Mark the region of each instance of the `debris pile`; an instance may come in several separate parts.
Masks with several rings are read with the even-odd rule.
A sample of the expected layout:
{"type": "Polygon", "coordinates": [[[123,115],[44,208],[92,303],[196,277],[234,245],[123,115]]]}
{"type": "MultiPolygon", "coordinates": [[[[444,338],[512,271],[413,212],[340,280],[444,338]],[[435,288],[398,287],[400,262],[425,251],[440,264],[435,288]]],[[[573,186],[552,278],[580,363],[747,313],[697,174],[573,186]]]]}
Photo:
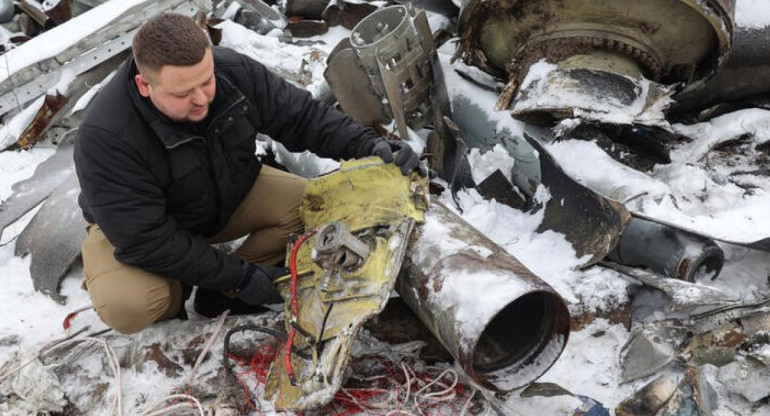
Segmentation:
{"type": "MultiPolygon", "coordinates": [[[[65,0],[42,3],[23,0],[0,3],[4,59],[0,59],[0,148],[9,151],[53,144],[57,151],[0,206],[0,233],[37,205],[44,204],[17,238],[15,253],[30,256],[34,288],[65,304],[58,288],[64,275],[76,273],[83,225],[75,199],[78,191],[71,161],[74,132],[90,98],[130,52],[130,37],[147,17],[173,10],[196,18],[215,44],[228,44],[228,31],[245,30],[266,46],[233,45],[245,53],[291,53],[292,47],[305,47],[290,67],[277,65],[272,70],[390,138],[423,142],[434,177],[429,184],[414,181],[374,197],[345,194],[329,184],[363,188],[388,174],[371,161],[344,162],[338,173],[319,177],[308,192],[306,225],[318,234],[299,239],[289,259],[294,273],[277,282],[286,301],[282,310],[256,317],[222,320],[218,329],[203,320],[157,325],[132,338],[112,334],[79,336],[31,355],[19,354],[0,367],[0,410],[84,414],[89,409],[120,408],[122,392],[104,374],[120,379],[120,368],[164,373],[179,391],[180,407],[262,413],[301,409],[306,414],[382,414],[507,413],[516,399],[566,397],[577,401],[573,415],[663,416],[711,416],[719,409],[726,394],[752,411],[767,408],[770,398],[770,289],[738,294],[721,284],[736,251],[767,260],[770,249],[770,220],[740,213],[740,208],[770,204],[768,115],[745,115],[750,123],[716,131],[720,124],[735,124],[735,109],[766,106],[770,90],[766,44],[770,30],[740,28],[734,20],[736,0],[639,0],[611,6],[587,0],[539,1],[331,1],[192,0],[134,1],[65,0]],[[575,252],[575,276],[603,275],[628,289],[628,293],[592,309],[588,293],[561,293],[548,274],[538,272],[462,219],[462,193],[472,191],[540,219],[536,233],[558,232],[575,252]],[[560,357],[571,333],[599,319],[624,324],[629,337],[620,350],[618,383],[634,390],[627,398],[608,404],[551,383],[536,382],[560,357]],[[389,341],[380,325],[421,327],[420,342],[389,341]],[[471,154],[498,150],[511,157],[513,166],[473,166],[471,154]],[[351,33],[336,45],[314,50],[335,25],[351,33]],[[389,307],[408,311],[395,323],[383,319],[389,307]],[[694,191],[680,183],[683,170],[702,185],[694,191]],[[86,360],[100,344],[106,353],[104,364],[86,360]],[[434,367],[423,350],[430,348],[443,356],[434,367]],[[750,88],[734,81],[748,72],[755,81],[750,88]],[[223,326],[228,335],[204,358],[223,326]],[[437,15],[450,24],[437,30],[428,23],[437,15]],[[98,386],[85,395],[67,386],[98,386]],[[191,383],[200,365],[202,382],[191,383]],[[394,288],[401,301],[387,300],[394,288]],[[261,334],[241,335],[247,328],[261,334]]],[[[308,163],[262,136],[288,169],[304,173],[308,163]]],[[[157,414],[159,406],[139,405],[149,414],[157,414]]]]}

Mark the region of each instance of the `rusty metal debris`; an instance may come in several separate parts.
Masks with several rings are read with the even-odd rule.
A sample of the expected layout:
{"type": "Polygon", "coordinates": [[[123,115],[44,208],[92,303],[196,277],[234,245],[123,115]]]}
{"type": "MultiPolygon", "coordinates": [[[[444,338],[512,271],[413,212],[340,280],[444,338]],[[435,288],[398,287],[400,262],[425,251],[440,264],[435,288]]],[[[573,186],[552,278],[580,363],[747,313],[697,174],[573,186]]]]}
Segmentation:
{"type": "Polygon", "coordinates": [[[658,377],[618,405],[615,410],[616,416],[711,416],[713,410],[717,408],[715,394],[701,372],[695,367],[688,367],[683,378],[678,383],[669,377],[664,375],[658,377]]]}
{"type": "Polygon", "coordinates": [[[569,333],[569,313],[563,299],[549,286],[513,257],[480,233],[439,202],[433,199],[424,225],[414,233],[409,244],[403,272],[398,282],[397,289],[401,296],[439,340],[471,378],[488,389],[505,392],[525,386],[540,377],[558,358],[566,345],[569,333]]]}
{"type": "MultiPolygon", "coordinates": [[[[146,1],[126,7],[123,12],[98,27],[87,25],[85,31],[78,26],[78,18],[89,19],[93,16],[98,16],[99,10],[94,8],[75,18],[44,32],[28,41],[25,47],[30,48],[40,47],[49,52],[50,56],[36,56],[33,63],[28,59],[16,58],[17,52],[14,48],[4,54],[7,59],[0,60],[0,112],[0,117],[6,122],[27,108],[37,98],[44,95],[61,81],[63,76],[79,76],[120,54],[130,47],[130,40],[139,26],[148,17],[164,11],[172,10],[193,15],[202,9],[203,0],[165,0],[157,2],[146,1]],[[74,30],[82,35],[81,39],[72,40],[70,36],[59,35],[74,30]]],[[[87,88],[72,89],[68,94],[59,92],[74,104],[87,88]]],[[[0,148],[4,148],[19,139],[18,137],[0,137],[0,148]]],[[[46,130],[37,128],[33,130],[38,136],[46,130]]],[[[44,116],[36,121],[39,125],[45,125],[44,116]]],[[[27,142],[33,141],[33,137],[27,137],[27,142]]],[[[102,71],[109,68],[103,66],[102,71]]]]}
{"type": "Polygon", "coordinates": [[[467,0],[462,3],[457,30],[462,42],[457,52],[465,61],[507,81],[508,85],[503,94],[503,108],[515,98],[513,116],[535,123],[545,123],[570,117],[579,110],[583,118],[595,117],[601,119],[606,108],[593,106],[600,101],[621,112],[630,104],[641,99],[646,109],[668,93],[663,86],[681,83],[692,89],[714,74],[726,59],[733,33],[734,0],[711,0],[707,1],[671,0],[637,1],[613,4],[583,0],[553,1],[493,1],[467,0]],[[535,67],[543,60],[553,67],[547,71],[535,67]],[[654,82],[651,87],[645,87],[649,79],[654,82]],[[603,100],[590,100],[594,96],[603,100]]]}
{"type": "MultiPolygon", "coordinates": [[[[585,0],[469,0],[452,2],[436,0],[384,2],[288,0],[276,6],[260,0],[219,1],[209,17],[208,2],[195,0],[144,1],[79,41],[27,66],[15,66],[13,48],[26,42],[48,42],[89,8],[99,6],[104,0],[63,1],[47,11],[36,0],[20,0],[16,9],[10,1],[0,1],[0,22],[19,11],[25,17],[10,23],[28,35],[12,39],[5,71],[0,71],[0,117],[7,123],[56,85],[64,71],[73,70],[77,77],[69,90],[42,104],[19,137],[0,137],[1,147],[24,148],[43,140],[60,141],[56,156],[40,166],[32,181],[21,183],[0,210],[0,230],[51,194],[17,243],[17,254],[32,253],[33,287],[60,301],[58,282],[77,256],[76,240],[51,238],[52,246],[39,246],[41,229],[48,235],[72,237],[82,224],[71,219],[76,185],[60,162],[72,150],[68,136],[79,120],[70,110],[90,86],[104,79],[125,56],[134,29],[149,16],[171,9],[197,15],[216,43],[217,23],[228,18],[260,34],[280,32],[281,41],[323,33],[338,24],[353,32],[329,57],[325,75],[341,108],[364,124],[383,124],[394,120],[401,138],[409,137],[408,129],[432,128],[428,143],[430,165],[455,189],[474,185],[455,177],[470,174],[465,155],[469,146],[486,149],[500,141],[515,159],[513,172],[496,171],[477,189],[513,206],[527,206],[540,184],[560,198],[545,203],[545,218],[540,229],[563,231],[587,266],[598,263],[664,292],[670,301],[666,319],[635,326],[621,353],[623,382],[637,381],[678,365],[686,371],[680,382],[661,376],[616,409],[619,416],[663,415],[710,415],[716,401],[698,365],[720,365],[719,380],[752,402],[770,395],[763,381],[768,377],[768,300],[744,301],[705,285],[721,271],[725,256],[717,242],[684,229],[630,212],[610,195],[599,194],[569,178],[543,144],[554,141],[554,132],[528,125],[522,133],[500,129],[487,108],[460,94],[449,104],[434,39],[424,9],[459,15],[460,57],[474,68],[463,68],[463,78],[494,92],[498,108],[510,108],[514,116],[531,124],[549,124],[570,117],[602,121],[625,110],[627,118],[599,129],[612,139],[623,127],[660,122],[671,97],[678,99],[677,115],[705,119],[738,104],[723,101],[746,98],[755,92],[767,93],[766,30],[734,30],[734,0],[667,0],[631,1],[616,5],[585,0]],[[758,65],[743,65],[741,56],[758,65]],[[748,86],[736,80],[752,77],[748,86]],[[69,220],[67,231],[56,228],[69,220]]],[[[559,357],[569,337],[569,311],[559,295],[519,262],[471,228],[438,201],[432,202],[423,227],[408,221],[380,229],[355,226],[328,218],[310,223],[320,228],[318,236],[301,248],[300,315],[286,308],[286,330],[297,330],[296,345],[275,362],[268,388],[281,408],[306,409],[328,400],[343,381],[347,357],[361,323],[381,310],[393,285],[475,384],[504,393],[537,380],[559,357]],[[396,266],[374,283],[350,271],[378,257],[381,263],[406,264],[396,285],[396,266]],[[402,240],[391,257],[384,260],[370,241],[383,236],[402,240]],[[477,304],[498,302],[478,317],[477,304]],[[483,295],[468,289],[476,285],[486,286],[483,295]]],[[[572,394],[552,386],[535,394],[572,394]]],[[[743,245],[767,250],[769,239],[743,245]]],[[[289,279],[280,281],[285,296],[291,291],[289,279]]]]}
{"type": "Polygon", "coordinates": [[[689,362],[695,365],[712,364],[719,367],[732,362],[736,360],[736,355],[740,346],[746,341],[747,337],[742,328],[737,322],[732,322],[725,325],[705,333],[698,333],[693,335],[688,344],[683,351],[687,357],[689,362]]]}
{"type": "Polygon", "coordinates": [[[45,95],[43,104],[37,112],[32,121],[20,135],[17,141],[4,150],[27,149],[31,148],[37,141],[38,137],[46,130],[56,113],[63,108],[68,101],[66,97],[57,92],[56,95],[47,94],[45,95]]]}

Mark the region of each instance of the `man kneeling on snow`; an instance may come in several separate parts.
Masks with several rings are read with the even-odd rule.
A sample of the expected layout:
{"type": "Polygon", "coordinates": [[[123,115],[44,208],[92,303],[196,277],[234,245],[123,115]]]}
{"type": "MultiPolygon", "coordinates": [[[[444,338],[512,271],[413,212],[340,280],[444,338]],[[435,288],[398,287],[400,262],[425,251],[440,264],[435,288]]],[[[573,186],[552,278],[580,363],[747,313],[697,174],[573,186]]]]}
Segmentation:
{"type": "Polygon", "coordinates": [[[297,88],[268,71],[263,65],[234,51],[212,46],[206,33],[185,15],[165,14],[144,23],[133,40],[133,56],[125,62],[92,103],[76,139],[75,160],[81,191],[79,202],[88,225],[88,235],[82,245],[85,284],[98,315],[109,326],[124,334],[139,331],[157,321],[186,317],[184,302],[197,285],[194,307],[199,314],[213,318],[228,308],[235,314],[259,312],[261,304],[281,302],[272,280],[288,271],[281,266],[289,233],[303,231],[298,209],[306,181],[300,177],[263,165],[255,155],[257,133],[265,133],[293,151],[309,150],[322,157],[344,159],[375,155],[390,163],[399,149],[395,162],[405,175],[416,169],[424,174],[426,170],[410,147],[390,142],[338,111],[313,99],[307,91],[297,88]],[[219,251],[209,244],[234,240],[247,236],[234,255],[219,251]]]}

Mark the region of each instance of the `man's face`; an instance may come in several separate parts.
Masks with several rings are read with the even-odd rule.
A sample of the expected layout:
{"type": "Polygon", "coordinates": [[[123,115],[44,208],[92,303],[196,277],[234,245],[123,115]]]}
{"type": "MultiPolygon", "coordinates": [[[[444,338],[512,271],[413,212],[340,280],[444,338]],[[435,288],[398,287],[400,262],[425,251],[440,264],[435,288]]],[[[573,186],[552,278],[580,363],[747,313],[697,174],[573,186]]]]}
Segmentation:
{"type": "Polygon", "coordinates": [[[156,108],[171,119],[178,122],[198,122],[203,120],[209,112],[209,106],[215,95],[214,63],[211,49],[208,49],[200,62],[190,66],[163,66],[157,73],[153,73],[148,76],[137,74],[134,79],[141,95],[149,98],[156,108]]]}

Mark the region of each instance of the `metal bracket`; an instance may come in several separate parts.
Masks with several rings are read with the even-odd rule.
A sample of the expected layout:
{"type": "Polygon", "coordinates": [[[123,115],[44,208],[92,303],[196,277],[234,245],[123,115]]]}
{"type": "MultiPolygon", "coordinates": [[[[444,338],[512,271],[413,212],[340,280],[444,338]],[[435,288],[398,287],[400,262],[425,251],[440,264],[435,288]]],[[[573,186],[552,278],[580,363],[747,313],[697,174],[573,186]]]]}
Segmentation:
{"type": "Polygon", "coordinates": [[[55,71],[43,75],[23,85],[0,97],[0,116],[12,110],[16,109],[44,94],[57,84],[63,72],[71,70],[75,76],[79,75],[98,65],[131,46],[131,41],[138,28],[137,28],[103,44],[83,54],[78,56],[55,71]]]}

